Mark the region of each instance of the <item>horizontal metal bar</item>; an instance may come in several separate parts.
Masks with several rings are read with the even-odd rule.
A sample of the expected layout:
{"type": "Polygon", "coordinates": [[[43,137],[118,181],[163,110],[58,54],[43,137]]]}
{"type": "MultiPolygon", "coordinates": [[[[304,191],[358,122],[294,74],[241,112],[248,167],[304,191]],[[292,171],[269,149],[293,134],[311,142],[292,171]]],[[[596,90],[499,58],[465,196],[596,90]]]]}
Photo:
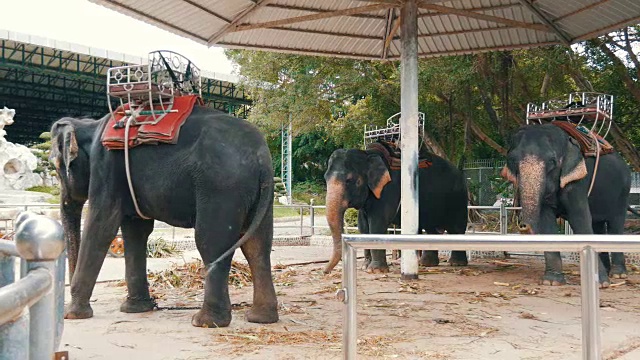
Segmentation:
{"type": "Polygon", "coordinates": [[[0,204],[0,208],[15,207],[60,207],[60,204],[40,203],[25,203],[23,204],[0,204]]]}
{"type": "Polygon", "coordinates": [[[25,307],[29,307],[37,302],[52,288],[53,282],[53,277],[46,268],[39,268],[30,271],[25,277],[14,283],[0,288],[0,326],[17,318],[22,312],[25,307]]]}
{"type": "Polygon", "coordinates": [[[8,240],[6,240],[0,239],[0,253],[10,256],[20,257],[18,256],[20,256],[16,249],[15,242],[8,240]]]}
{"type": "Polygon", "coordinates": [[[432,235],[428,234],[418,235],[403,235],[369,234],[364,235],[346,234],[341,237],[349,245],[355,248],[374,249],[397,249],[401,250],[420,249],[460,250],[501,251],[564,251],[568,252],[579,251],[586,246],[590,246],[597,251],[631,252],[640,250],[640,235],[587,235],[583,234],[565,235],[522,235],[518,234],[508,235],[485,235],[463,234],[432,235]]]}

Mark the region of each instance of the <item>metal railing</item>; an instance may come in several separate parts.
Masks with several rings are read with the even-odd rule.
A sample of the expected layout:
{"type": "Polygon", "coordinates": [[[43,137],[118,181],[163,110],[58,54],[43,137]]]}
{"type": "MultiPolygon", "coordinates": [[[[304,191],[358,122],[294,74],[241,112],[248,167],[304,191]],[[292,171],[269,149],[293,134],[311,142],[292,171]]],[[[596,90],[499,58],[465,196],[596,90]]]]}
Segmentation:
{"type": "Polygon", "coordinates": [[[580,259],[582,322],[582,358],[586,360],[601,360],[598,267],[597,252],[630,252],[640,250],[640,236],[632,235],[570,235],[566,236],[548,235],[343,235],[343,284],[337,295],[344,304],[343,337],[343,349],[344,359],[352,360],[357,358],[357,330],[356,257],[357,249],[393,249],[408,250],[423,249],[456,250],[462,248],[469,250],[488,251],[580,251],[580,259]]]}
{"type": "Polygon", "coordinates": [[[63,330],[63,322],[66,256],[62,225],[56,221],[47,217],[29,212],[22,212],[16,217],[14,241],[0,239],[0,358],[16,360],[50,360],[55,357],[68,360],[68,352],[58,352],[63,330]],[[21,258],[21,278],[16,281],[15,270],[17,257],[21,258]]]}

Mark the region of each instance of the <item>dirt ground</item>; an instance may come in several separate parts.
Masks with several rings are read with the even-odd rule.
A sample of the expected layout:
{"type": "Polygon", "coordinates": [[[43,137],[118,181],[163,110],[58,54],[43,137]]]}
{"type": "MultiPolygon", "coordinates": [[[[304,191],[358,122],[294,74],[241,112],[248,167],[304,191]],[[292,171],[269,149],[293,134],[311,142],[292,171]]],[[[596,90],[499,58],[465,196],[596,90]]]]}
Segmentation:
{"type": "MultiPolygon", "coordinates": [[[[408,282],[399,280],[399,262],[392,262],[391,273],[382,276],[358,271],[358,359],[580,359],[581,334],[580,325],[580,293],[578,267],[569,263],[565,267],[569,282],[568,286],[551,288],[537,285],[543,266],[538,259],[513,258],[504,260],[474,260],[468,268],[455,269],[443,264],[436,268],[422,268],[420,280],[408,282]]],[[[91,319],[66,321],[61,350],[68,350],[72,359],[208,359],[213,356],[220,359],[341,359],[343,305],[334,298],[341,281],[340,264],[330,276],[321,272],[323,263],[297,266],[275,265],[274,275],[280,306],[280,322],[268,326],[245,322],[244,312],[252,300],[252,287],[243,280],[241,271],[230,288],[231,299],[234,306],[232,323],[228,328],[208,329],[191,327],[190,320],[203,299],[197,280],[193,286],[185,283],[173,288],[165,284],[172,275],[165,272],[161,282],[156,274],[150,277],[160,310],[143,314],[124,314],[117,310],[127,293],[123,282],[97,283],[92,300],[95,315],[91,319]],[[174,306],[182,309],[166,310],[174,306]]],[[[640,274],[636,267],[626,283],[601,291],[602,345],[608,360],[636,358],[640,347],[640,315],[639,290],[640,274]]]]}

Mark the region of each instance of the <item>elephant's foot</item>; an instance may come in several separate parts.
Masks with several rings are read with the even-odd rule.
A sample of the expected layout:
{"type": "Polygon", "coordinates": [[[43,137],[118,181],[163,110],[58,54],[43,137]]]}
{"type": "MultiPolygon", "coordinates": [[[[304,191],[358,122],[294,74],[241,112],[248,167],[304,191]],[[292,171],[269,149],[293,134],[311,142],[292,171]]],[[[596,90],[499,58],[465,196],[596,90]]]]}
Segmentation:
{"type": "Polygon", "coordinates": [[[279,318],[278,312],[276,306],[271,307],[256,307],[254,306],[246,312],[246,320],[252,323],[269,324],[278,322],[279,318]]]}
{"type": "Polygon", "coordinates": [[[72,301],[71,305],[68,305],[65,311],[64,319],[85,319],[93,317],[93,311],[90,304],[83,305],[79,305],[72,301]]]}
{"type": "Polygon", "coordinates": [[[423,251],[422,254],[421,258],[419,260],[419,265],[420,265],[428,267],[434,267],[439,265],[439,261],[438,252],[436,251],[423,251]]]}
{"type": "Polygon", "coordinates": [[[192,325],[196,327],[212,328],[221,327],[228,327],[231,321],[231,310],[218,314],[212,312],[202,309],[192,316],[192,325]]]}
{"type": "Polygon", "coordinates": [[[449,263],[452,266],[467,266],[468,264],[468,260],[466,254],[466,252],[462,251],[453,251],[450,256],[449,263]]]}
{"type": "Polygon", "coordinates": [[[365,259],[362,266],[362,270],[367,270],[369,266],[371,263],[371,259],[369,258],[365,258],[365,259]]]}
{"type": "Polygon", "coordinates": [[[606,271],[600,271],[598,275],[599,279],[599,286],[601,289],[609,287],[611,283],[608,275],[606,271]]]}
{"type": "Polygon", "coordinates": [[[565,277],[563,273],[551,272],[547,271],[542,278],[541,284],[547,286],[558,286],[565,285],[566,281],[565,277]]]}
{"type": "Polygon", "coordinates": [[[369,273],[374,273],[372,274],[381,273],[388,273],[389,269],[388,264],[380,262],[372,261],[368,266],[366,270],[368,274],[369,273]]]}
{"type": "Polygon", "coordinates": [[[151,298],[145,299],[140,299],[128,298],[121,304],[120,311],[124,313],[140,313],[152,311],[157,305],[155,301],[151,298]]]}
{"type": "Polygon", "coordinates": [[[626,279],[627,277],[627,273],[626,266],[624,265],[613,265],[610,270],[609,275],[611,278],[618,279],[626,279]]]}

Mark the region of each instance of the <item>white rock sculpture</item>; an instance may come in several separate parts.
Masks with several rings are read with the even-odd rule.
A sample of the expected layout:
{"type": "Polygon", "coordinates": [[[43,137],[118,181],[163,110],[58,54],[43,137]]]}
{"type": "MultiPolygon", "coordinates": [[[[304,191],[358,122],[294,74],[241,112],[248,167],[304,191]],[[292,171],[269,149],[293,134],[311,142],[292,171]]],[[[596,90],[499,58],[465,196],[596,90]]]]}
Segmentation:
{"type": "Polygon", "coordinates": [[[41,177],[37,174],[33,173],[37,166],[37,157],[26,146],[9,142],[4,139],[6,132],[3,127],[14,123],[15,109],[9,109],[5,106],[0,112],[0,190],[6,189],[23,190],[37,185],[42,182],[41,177]]]}
{"type": "Polygon", "coordinates": [[[8,109],[5,105],[4,107],[0,112],[0,141],[5,142],[4,136],[7,134],[4,128],[6,125],[10,125],[14,123],[15,109],[8,109]]]}

